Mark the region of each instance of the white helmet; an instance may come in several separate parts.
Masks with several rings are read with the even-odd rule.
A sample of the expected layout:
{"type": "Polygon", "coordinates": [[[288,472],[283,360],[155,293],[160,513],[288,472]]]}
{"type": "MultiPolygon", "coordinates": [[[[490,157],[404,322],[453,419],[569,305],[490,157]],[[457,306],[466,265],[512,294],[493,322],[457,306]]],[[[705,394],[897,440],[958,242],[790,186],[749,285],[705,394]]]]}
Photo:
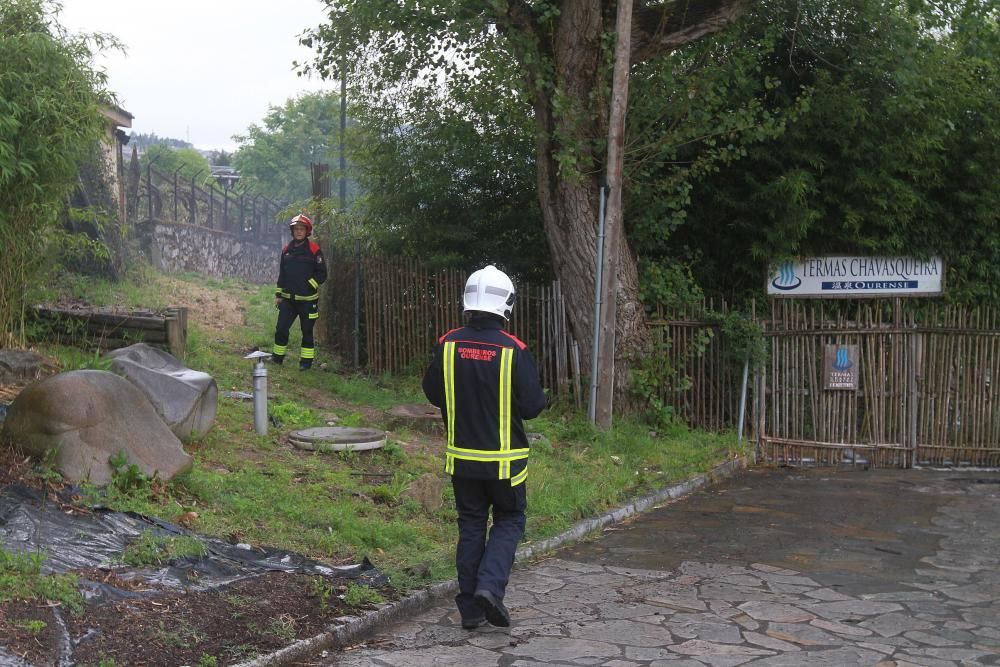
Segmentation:
{"type": "Polygon", "coordinates": [[[466,283],[463,301],[464,311],[479,311],[499,315],[509,320],[514,299],[514,285],[508,276],[493,265],[487,266],[471,274],[466,283]]]}

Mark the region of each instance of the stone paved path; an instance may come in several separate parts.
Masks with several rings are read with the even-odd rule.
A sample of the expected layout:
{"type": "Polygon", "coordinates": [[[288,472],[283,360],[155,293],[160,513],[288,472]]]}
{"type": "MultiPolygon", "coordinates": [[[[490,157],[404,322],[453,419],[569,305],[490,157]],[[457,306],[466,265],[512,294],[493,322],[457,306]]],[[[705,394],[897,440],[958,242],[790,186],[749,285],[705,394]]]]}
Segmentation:
{"type": "Polygon", "coordinates": [[[348,667],[451,665],[494,667],[526,667],[546,665],[601,665],[607,667],[694,667],[840,665],[910,666],[1000,665],[1000,474],[988,472],[767,470],[750,472],[606,532],[599,540],[565,549],[550,558],[516,569],[505,601],[513,615],[513,627],[463,631],[449,599],[413,619],[383,628],[361,645],[334,652],[312,663],[348,667]]]}

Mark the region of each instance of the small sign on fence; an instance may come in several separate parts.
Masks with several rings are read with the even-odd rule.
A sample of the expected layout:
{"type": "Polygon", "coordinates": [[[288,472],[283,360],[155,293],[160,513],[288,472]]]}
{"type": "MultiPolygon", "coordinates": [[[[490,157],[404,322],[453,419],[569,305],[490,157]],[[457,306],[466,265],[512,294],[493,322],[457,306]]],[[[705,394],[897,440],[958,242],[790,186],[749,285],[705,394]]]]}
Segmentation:
{"type": "Polygon", "coordinates": [[[858,370],[858,345],[826,344],[824,352],[824,388],[830,390],[857,390],[858,370]]]}

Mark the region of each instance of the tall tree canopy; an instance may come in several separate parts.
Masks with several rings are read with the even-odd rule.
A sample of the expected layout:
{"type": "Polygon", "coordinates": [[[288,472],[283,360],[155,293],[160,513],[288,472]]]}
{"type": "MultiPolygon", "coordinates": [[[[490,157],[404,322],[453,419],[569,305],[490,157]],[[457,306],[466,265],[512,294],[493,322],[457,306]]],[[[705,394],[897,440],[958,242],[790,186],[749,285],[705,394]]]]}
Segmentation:
{"type": "MultiPolygon", "coordinates": [[[[724,294],[760,292],[769,261],[795,255],[862,254],[944,256],[950,298],[979,302],[1000,300],[1000,182],[990,176],[1000,170],[1000,44],[997,15],[978,0],[901,4],[879,0],[849,0],[839,3],[786,1],[755,7],[735,31],[706,40],[690,53],[702,64],[692,75],[665,87],[679,93],[693,82],[732,81],[725,94],[730,109],[756,99],[775,124],[772,132],[730,133],[715,119],[707,127],[696,119],[711,107],[711,96],[699,95],[695,105],[702,110],[687,120],[688,133],[709,138],[710,142],[679,143],[671,164],[635,166],[630,234],[643,248],[644,258],[659,266],[688,265],[698,286],[724,294]],[[705,157],[722,148],[740,158],[715,160],[711,169],[703,169],[705,157]],[[732,44],[741,44],[744,57],[734,57],[732,44]],[[748,64],[762,72],[749,77],[748,64]]],[[[636,93],[634,120],[665,112],[662,98],[636,93]]],[[[668,103],[666,113],[671,120],[682,106],[668,103]]],[[[636,91],[644,87],[644,78],[636,77],[636,91]]]]}
{"type": "MultiPolygon", "coordinates": [[[[0,264],[0,346],[23,338],[24,295],[47,264],[39,260],[72,190],[76,187],[79,165],[100,138],[103,126],[99,103],[107,99],[104,75],[91,67],[92,50],[88,38],[68,36],[56,22],[55,5],[39,0],[5,0],[0,3],[0,177],[0,247],[4,256],[0,264]]],[[[99,46],[102,37],[91,35],[99,46]]]]}
{"type": "MultiPolygon", "coordinates": [[[[542,219],[556,275],[561,278],[573,329],[587,359],[589,355],[599,198],[605,161],[616,3],[612,0],[455,0],[375,2],[368,0],[326,0],[329,20],[303,41],[318,50],[315,66],[323,75],[348,77],[353,91],[368,99],[390,99],[403,82],[442,79],[455,91],[466,85],[479,90],[492,90],[497,98],[516,98],[533,112],[537,191],[542,219]]],[[[642,63],[722,28],[739,14],[747,0],[670,0],[640,5],[633,23],[631,63],[642,63]]],[[[615,383],[622,387],[627,376],[627,358],[643,347],[648,333],[638,290],[636,258],[622,235],[611,251],[619,257],[618,325],[619,357],[615,383]]],[[[407,98],[406,104],[419,108],[431,98],[407,98]]]]}

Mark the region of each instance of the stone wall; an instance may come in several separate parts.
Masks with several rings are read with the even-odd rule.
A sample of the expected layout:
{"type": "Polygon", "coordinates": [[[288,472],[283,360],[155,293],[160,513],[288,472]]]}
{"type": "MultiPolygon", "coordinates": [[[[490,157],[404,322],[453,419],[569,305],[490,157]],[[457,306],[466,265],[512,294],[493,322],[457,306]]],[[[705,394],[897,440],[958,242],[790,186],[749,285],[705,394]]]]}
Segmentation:
{"type": "Polygon", "coordinates": [[[267,242],[251,238],[244,239],[237,235],[187,224],[158,222],[153,225],[150,250],[154,267],[166,273],[191,272],[210,277],[239,279],[254,284],[273,284],[277,279],[281,244],[273,241],[267,242]]]}

